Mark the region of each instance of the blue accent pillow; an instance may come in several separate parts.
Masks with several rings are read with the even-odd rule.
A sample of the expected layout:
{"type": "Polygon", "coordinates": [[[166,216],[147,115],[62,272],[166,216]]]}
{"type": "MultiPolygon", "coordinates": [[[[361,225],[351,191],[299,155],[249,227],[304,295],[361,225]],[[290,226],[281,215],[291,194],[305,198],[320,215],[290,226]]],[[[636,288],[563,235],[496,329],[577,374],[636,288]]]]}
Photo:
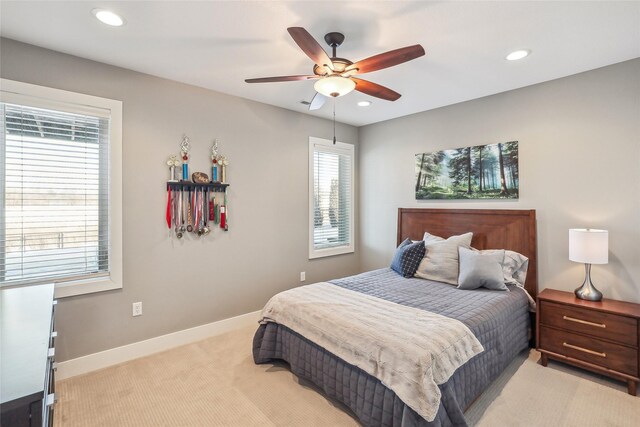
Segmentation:
{"type": "Polygon", "coordinates": [[[424,257],[426,249],[423,241],[413,242],[407,238],[398,246],[391,264],[391,269],[392,269],[404,277],[413,277],[421,261],[424,257]]]}

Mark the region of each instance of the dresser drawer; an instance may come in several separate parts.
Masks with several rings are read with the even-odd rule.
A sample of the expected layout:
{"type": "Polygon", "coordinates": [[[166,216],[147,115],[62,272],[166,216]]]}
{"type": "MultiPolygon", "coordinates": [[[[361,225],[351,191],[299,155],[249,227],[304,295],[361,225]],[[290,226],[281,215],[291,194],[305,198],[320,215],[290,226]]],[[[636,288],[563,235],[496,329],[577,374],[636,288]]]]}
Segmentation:
{"type": "Polygon", "coordinates": [[[597,339],[571,333],[571,332],[541,326],[540,341],[539,349],[545,350],[610,369],[636,377],[638,376],[638,350],[597,339]]]}
{"type": "Polygon", "coordinates": [[[551,326],[592,336],[601,338],[634,347],[638,346],[638,321],[634,318],[606,313],[593,310],[588,310],[555,303],[546,301],[540,301],[539,311],[540,313],[540,323],[543,325],[551,326]]]}

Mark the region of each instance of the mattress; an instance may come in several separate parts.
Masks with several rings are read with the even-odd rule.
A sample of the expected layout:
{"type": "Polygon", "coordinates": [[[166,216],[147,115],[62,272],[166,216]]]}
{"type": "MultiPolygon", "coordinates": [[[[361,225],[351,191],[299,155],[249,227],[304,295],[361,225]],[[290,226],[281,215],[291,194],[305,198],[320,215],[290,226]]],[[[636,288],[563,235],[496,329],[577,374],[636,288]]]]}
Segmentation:
{"type": "Polygon", "coordinates": [[[516,355],[528,346],[529,326],[528,300],[523,290],[514,286],[509,287],[509,292],[480,289],[471,291],[458,289],[450,285],[422,279],[404,278],[386,268],[332,281],[334,285],[408,306],[429,311],[459,320],[471,330],[485,348],[484,352],[476,356],[457,370],[447,382],[439,386],[442,394],[441,404],[436,417],[432,422],[427,422],[401,401],[395,394],[377,379],[358,368],[349,364],[302,336],[282,325],[271,323],[260,326],[254,337],[253,346],[253,355],[255,363],[267,363],[274,360],[283,360],[289,364],[293,373],[317,385],[327,396],[344,404],[364,426],[465,426],[464,411],[506,367],[516,355]]]}

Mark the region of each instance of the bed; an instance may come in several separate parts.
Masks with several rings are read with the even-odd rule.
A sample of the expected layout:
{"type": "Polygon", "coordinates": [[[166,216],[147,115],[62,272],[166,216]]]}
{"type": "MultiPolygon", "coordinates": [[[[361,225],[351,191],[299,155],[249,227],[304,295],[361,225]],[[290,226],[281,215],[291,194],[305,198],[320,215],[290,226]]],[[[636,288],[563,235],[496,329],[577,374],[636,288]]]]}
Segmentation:
{"type": "Polygon", "coordinates": [[[457,320],[467,326],[484,347],[483,351],[458,368],[446,382],[437,386],[441,395],[435,418],[429,422],[408,405],[393,391],[374,376],[336,356],[312,340],[281,324],[270,322],[260,325],[254,337],[253,354],[255,363],[268,363],[278,360],[286,361],[294,374],[315,384],[330,398],[343,403],[364,426],[465,426],[464,410],[497,378],[518,353],[526,349],[533,334],[527,293],[535,299],[537,291],[536,227],[535,210],[500,210],[402,209],[398,210],[397,244],[407,238],[420,241],[425,230],[445,238],[470,231],[474,233],[472,246],[478,249],[510,249],[529,257],[529,266],[524,289],[510,285],[510,293],[486,290],[462,291],[448,284],[415,278],[403,278],[388,267],[345,278],[329,281],[336,287],[378,298],[415,309],[424,310],[457,320]]]}

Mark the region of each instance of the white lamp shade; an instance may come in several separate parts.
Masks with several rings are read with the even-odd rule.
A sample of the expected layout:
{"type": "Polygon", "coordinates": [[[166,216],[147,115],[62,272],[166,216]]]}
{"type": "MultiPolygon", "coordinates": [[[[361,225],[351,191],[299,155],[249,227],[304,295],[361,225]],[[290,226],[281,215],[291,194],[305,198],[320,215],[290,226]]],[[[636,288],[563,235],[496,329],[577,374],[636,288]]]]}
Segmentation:
{"type": "Polygon", "coordinates": [[[314,89],[318,92],[326,96],[337,97],[342,96],[354,90],[356,83],[351,79],[339,76],[330,76],[319,79],[314,85],[314,89]]]}
{"type": "Polygon", "coordinates": [[[569,258],[571,261],[589,264],[608,264],[608,231],[595,229],[569,229],[569,258]]]}

